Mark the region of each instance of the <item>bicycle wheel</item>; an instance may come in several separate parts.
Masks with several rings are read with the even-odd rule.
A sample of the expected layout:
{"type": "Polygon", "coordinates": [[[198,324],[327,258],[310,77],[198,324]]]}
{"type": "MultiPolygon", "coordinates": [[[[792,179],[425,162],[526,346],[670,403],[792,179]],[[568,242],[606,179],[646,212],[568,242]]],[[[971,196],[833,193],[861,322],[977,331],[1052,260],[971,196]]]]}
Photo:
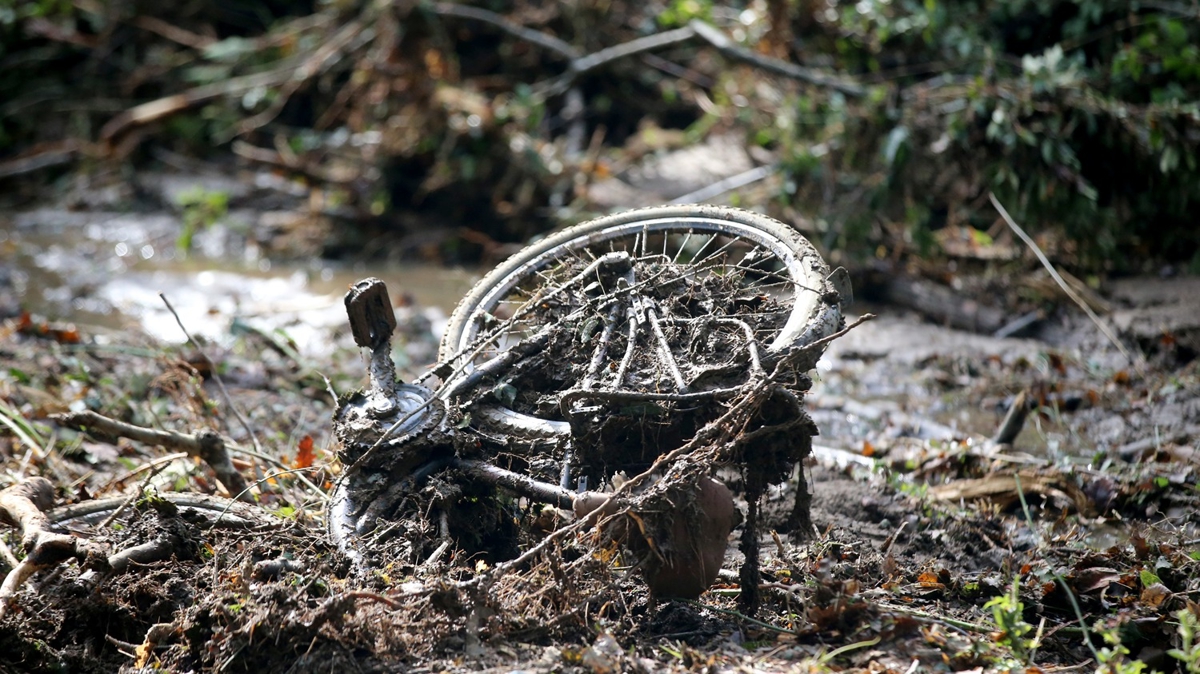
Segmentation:
{"type": "MultiPolygon", "coordinates": [[[[439,358],[454,368],[442,390],[447,398],[475,391],[477,417],[493,429],[521,437],[569,434],[569,406],[589,398],[588,391],[605,391],[594,395],[628,401],[660,395],[686,401],[743,384],[751,371],[769,366],[784,354],[835,332],[842,323],[838,293],[827,279],[830,270],[812,245],[795,230],[772,218],[744,210],[713,206],[668,206],[635,210],[597,219],[563,230],[527,247],[485,276],[453,311],[440,345],[439,358]],[[491,399],[476,390],[491,377],[491,399]]],[[[817,349],[795,365],[808,370],[820,355],[817,349]]]]}

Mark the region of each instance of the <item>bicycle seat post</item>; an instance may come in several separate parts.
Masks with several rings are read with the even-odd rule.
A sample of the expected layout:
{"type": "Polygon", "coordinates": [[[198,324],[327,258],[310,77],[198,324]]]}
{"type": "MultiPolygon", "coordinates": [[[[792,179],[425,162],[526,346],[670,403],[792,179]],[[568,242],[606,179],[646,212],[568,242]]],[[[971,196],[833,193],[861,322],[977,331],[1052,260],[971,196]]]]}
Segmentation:
{"type": "Polygon", "coordinates": [[[355,283],[345,297],[345,304],[353,338],[358,346],[371,349],[368,365],[370,384],[367,408],[371,414],[377,417],[386,416],[395,410],[397,401],[395,366],[390,356],[392,335],[396,327],[396,319],[385,284],[382,280],[372,277],[355,283]]]}

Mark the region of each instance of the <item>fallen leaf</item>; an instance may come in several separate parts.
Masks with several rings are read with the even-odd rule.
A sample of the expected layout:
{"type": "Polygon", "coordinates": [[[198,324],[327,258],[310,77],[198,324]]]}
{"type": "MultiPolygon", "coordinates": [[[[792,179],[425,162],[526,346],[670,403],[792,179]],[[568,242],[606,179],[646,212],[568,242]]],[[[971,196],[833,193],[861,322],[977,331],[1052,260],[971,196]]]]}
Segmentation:
{"type": "Polygon", "coordinates": [[[1121,581],[1121,574],[1114,569],[1101,567],[1093,567],[1075,572],[1071,580],[1075,590],[1080,593],[1087,593],[1103,589],[1113,583],[1121,581]]]}
{"type": "Polygon", "coordinates": [[[1143,605],[1153,608],[1158,608],[1173,594],[1166,586],[1160,583],[1156,583],[1144,589],[1140,596],[1140,600],[1143,605]]]}
{"type": "Polygon", "coordinates": [[[894,557],[889,553],[882,562],[882,570],[884,575],[889,577],[895,574],[898,569],[898,565],[894,557]]]}
{"type": "Polygon", "coordinates": [[[1147,569],[1142,569],[1139,574],[1139,579],[1144,587],[1148,588],[1154,585],[1161,584],[1161,580],[1154,572],[1147,569]]]}
{"type": "Polygon", "coordinates": [[[298,445],[298,449],[296,458],[293,464],[294,467],[299,469],[308,468],[312,466],[314,462],[314,441],[310,435],[305,435],[300,441],[298,445]]]}
{"type": "Polygon", "coordinates": [[[1141,532],[1135,529],[1130,535],[1130,541],[1134,549],[1136,559],[1143,561],[1148,560],[1152,552],[1151,547],[1141,532]]]}
{"type": "Polygon", "coordinates": [[[137,668],[145,668],[154,649],[155,644],[149,642],[145,642],[137,646],[135,650],[136,657],[134,667],[137,668]]]}

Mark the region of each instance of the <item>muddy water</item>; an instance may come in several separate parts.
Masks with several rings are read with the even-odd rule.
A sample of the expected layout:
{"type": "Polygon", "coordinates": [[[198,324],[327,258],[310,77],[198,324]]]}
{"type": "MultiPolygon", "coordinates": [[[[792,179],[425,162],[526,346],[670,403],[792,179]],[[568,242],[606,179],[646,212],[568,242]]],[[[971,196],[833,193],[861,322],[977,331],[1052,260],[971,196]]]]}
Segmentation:
{"type": "MultiPolygon", "coordinates": [[[[809,399],[809,407],[824,436],[818,442],[853,451],[881,452],[920,460],[923,455],[940,452],[948,439],[988,438],[997,431],[1012,396],[1024,384],[1012,380],[1011,373],[1020,366],[1036,370],[1051,347],[1036,340],[981,336],[927,323],[916,318],[872,310],[883,314],[832,343],[817,366],[817,382],[809,399]]],[[[1087,461],[1096,445],[1071,428],[1072,418],[1044,418],[1034,414],[1014,444],[1024,453],[1052,460],[1087,461]]]]}
{"type": "Polygon", "coordinates": [[[231,338],[231,327],[240,324],[268,332],[282,331],[305,355],[318,356],[332,349],[330,333],[346,325],[342,296],[351,282],[375,275],[387,281],[394,302],[424,317],[438,334],[450,310],[478,277],[474,271],[417,263],[398,265],[349,264],[318,259],[284,262],[269,259],[252,243],[238,235],[235,227],[218,226],[199,232],[186,255],[177,246],[181,224],[175,214],[79,213],[56,210],[38,210],[0,219],[0,253],[20,307],[51,321],[73,323],[99,336],[136,327],[168,344],[185,340],[159,293],[168,299],[189,331],[219,341],[231,338]]]}

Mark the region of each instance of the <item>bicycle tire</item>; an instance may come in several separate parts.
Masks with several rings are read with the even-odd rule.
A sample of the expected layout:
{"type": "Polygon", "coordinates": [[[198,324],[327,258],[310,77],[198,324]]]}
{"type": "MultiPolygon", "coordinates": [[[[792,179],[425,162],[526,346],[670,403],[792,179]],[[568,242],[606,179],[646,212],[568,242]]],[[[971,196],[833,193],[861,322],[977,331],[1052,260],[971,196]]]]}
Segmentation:
{"type": "MultiPolygon", "coordinates": [[[[565,256],[624,237],[635,236],[639,231],[691,236],[695,232],[739,238],[763,247],[782,262],[795,286],[791,311],[784,326],[766,347],[769,352],[778,352],[812,343],[835,332],[842,325],[836,290],[828,280],[830,272],[828,266],[810,242],[788,225],[764,215],[736,208],[703,205],[646,207],[602,217],[564,229],[528,246],[485,275],[458,304],[449,319],[439,347],[439,360],[447,362],[471,347],[478,334],[477,321],[525,279],[565,256]]],[[[560,436],[569,433],[569,425],[496,406],[480,415],[502,430],[520,435],[560,436]]],[[[472,366],[467,362],[462,371],[469,372],[472,366]]]]}

